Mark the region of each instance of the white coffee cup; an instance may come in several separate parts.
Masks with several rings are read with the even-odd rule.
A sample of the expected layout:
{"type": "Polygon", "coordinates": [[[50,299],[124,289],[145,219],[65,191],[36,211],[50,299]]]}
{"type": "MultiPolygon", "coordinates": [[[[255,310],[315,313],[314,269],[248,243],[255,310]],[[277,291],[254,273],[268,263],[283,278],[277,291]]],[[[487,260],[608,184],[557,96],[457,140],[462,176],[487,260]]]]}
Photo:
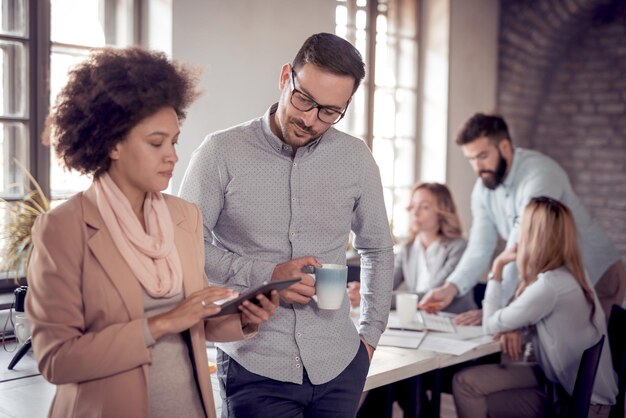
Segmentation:
{"type": "Polygon", "coordinates": [[[418,300],[418,295],[410,293],[397,293],[396,296],[396,311],[400,322],[406,324],[411,323],[416,321],[417,310],[418,300]]]}
{"type": "Polygon", "coordinates": [[[15,315],[14,320],[14,333],[20,345],[25,343],[25,341],[29,338],[31,334],[30,329],[30,324],[27,315],[24,313],[20,313],[15,315]]]}
{"type": "Polygon", "coordinates": [[[314,268],[316,281],[315,284],[318,308],[323,309],[335,310],[340,308],[344,298],[347,293],[347,266],[338,264],[323,264],[321,268],[314,268]]]}

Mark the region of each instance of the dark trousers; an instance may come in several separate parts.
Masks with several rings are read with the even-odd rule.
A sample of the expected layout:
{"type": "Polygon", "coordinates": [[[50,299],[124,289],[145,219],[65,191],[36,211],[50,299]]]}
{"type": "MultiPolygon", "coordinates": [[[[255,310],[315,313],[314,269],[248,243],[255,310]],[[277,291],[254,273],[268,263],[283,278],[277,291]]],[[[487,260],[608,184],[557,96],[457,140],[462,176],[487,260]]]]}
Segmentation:
{"type": "Polygon", "coordinates": [[[361,341],[358,352],[350,364],[337,377],[326,383],[318,385],[311,384],[305,369],[302,384],[278,381],[252,373],[240,365],[221,350],[217,351],[218,378],[220,385],[220,393],[222,400],[222,418],[351,418],[355,416],[369,367],[369,361],[366,348],[361,341]]]}
{"type": "Polygon", "coordinates": [[[397,401],[399,405],[402,409],[404,418],[415,418],[421,416],[420,407],[424,401],[420,399],[426,392],[422,389],[423,381],[423,376],[415,376],[390,384],[386,385],[370,390],[359,410],[357,416],[359,418],[392,418],[393,412],[393,402],[397,401]]]}

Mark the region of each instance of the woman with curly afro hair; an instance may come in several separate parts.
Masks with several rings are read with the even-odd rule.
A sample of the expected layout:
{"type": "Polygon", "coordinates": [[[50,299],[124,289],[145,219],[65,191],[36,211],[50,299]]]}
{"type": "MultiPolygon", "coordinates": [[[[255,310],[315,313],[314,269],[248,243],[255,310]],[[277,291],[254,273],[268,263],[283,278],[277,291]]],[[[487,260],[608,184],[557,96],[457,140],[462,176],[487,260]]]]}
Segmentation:
{"type": "Polygon", "coordinates": [[[234,296],[233,290],[209,286],[204,271],[204,242],[201,215],[195,204],[161,193],[167,187],[178,159],[175,147],[179,139],[179,126],[189,105],[197,97],[196,79],[190,70],[160,54],[136,47],[125,49],[101,49],[71,71],[68,83],[60,93],[49,120],[51,141],[60,160],[70,169],[93,176],[93,185],[39,218],[32,230],[34,248],[29,267],[29,288],[26,307],[31,322],[33,347],[43,376],[58,387],[50,412],[50,417],[216,417],[204,340],[229,341],[250,337],[274,313],[279,301],[276,293],[270,299],[259,295],[260,307],[246,302],[240,306],[241,313],[207,319],[220,311],[217,301],[234,296]]]}

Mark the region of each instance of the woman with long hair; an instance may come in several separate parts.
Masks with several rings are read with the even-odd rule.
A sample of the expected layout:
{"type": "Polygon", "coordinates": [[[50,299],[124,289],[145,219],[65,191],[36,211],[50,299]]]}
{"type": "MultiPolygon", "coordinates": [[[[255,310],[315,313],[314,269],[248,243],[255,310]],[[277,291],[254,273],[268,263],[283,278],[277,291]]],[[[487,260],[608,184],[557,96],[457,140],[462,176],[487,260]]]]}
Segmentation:
{"type": "Polygon", "coordinates": [[[160,192],[167,188],[178,159],[176,147],[187,108],[197,95],[194,72],[158,53],[138,48],[121,49],[105,48],[94,53],[70,72],[68,83],[60,93],[50,119],[52,141],[59,159],[69,168],[93,177],[92,186],[38,218],[32,231],[34,248],[28,271],[29,289],[25,305],[32,327],[33,348],[43,377],[58,386],[49,414],[50,418],[89,417],[197,417],[216,417],[206,350],[206,341],[230,341],[253,337],[260,323],[268,320],[278,306],[278,293],[269,298],[258,296],[260,307],[248,301],[240,306],[240,313],[213,317],[221,310],[218,301],[235,296],[232,290],[209,285],[204,272],[204,244],[202,216],[196,205],[160,192]]]}
{"type": "MultiPolygon", "coordinates": [[[[454,269],[462,256],[466,243],[463,237],[461,224],[452,195],[445,185],[437,183],[418,183],[412,187],[410,203],[407,209],[410,217],[409,222],[408,238],[395,258],[394,279],[394,289],[418,294],[420,298],[431,289],[442,285],[447,277],[454,269]]],[[[417,376],[372,390],[368,395],[358,413],[358,418],[377,417],[391,417],[392,403],[397,400],[406,417],[417,416],[425,403],[425,389],[422,389],[422,376],[417,376]]],[[[476,308],[471,292],[449,304],[446,311],[456,313],[476,308]]],[[[359,284],[352,281],[349,285],[349,293],[352,306],[359,306],[359,284]]]]}
{"type": "MultiPolygon", "coordinates": [[[[466,241],[462,236],[462,227],[453,198],[447,186],[437,183],[419,183],[412,186],[410,202],[407,208],[409,215],[409,227],[406,241],[395,258],[394,275],[394,289],[415,293],[421,296],[431,289],[441,285],[457,265],[465,249],[466,241]]],[[[464,297],[458,298],[445,311],[456,313],[463,312],[476,307],[470,292],[464,297]]],[[[359,306],[360,301],[359,282],[351,282],[349,288],[350,301],[353,307],[359,306]]]]}
{"type": "MultiPolygon", "coordinates": [[[[411,193],[411,200],[408,209],[410,215],[408,239],[396,258],[394,273],[394,288],[415,292],[421,297],[430,290],[443,284],[448,276],[454,269],[458,263],[466,247],[466,241],[462,235],[462,228],[455,204],[449,189],[445,185],[438,183],[421,183],[413,186],[411,193]]],[[[447,308],[446,312],[459,313],[476,308],[471,291],[463,297],[455,299],[447,308]]]]}
{"type": "MultiPolygon", "coordinates": [[[[577,232],[571,211],[563,204],[549,197],[534,197],[523,212],[518,246],[504,251],[494,260],[483,304],[483,328],[488,335],[535,327],[531,337],[537,363],[523,362],[479,366],[463,370],[455,375],[453,386],[454,399],[459,417],[511,417],[515,416],[534,417],[548,416],[552,413],[546,386],[560,385],[567,394],[571,396],[583,351],[597,342],[606,331],[604,313],[584,271],[577,242],[577,232]],[[502,268],[515,259],[521,275],[515,299],[507,306],[502,306],[501,295],[502,268]]],[[[610,405],[614,404],[617,390],[608,344],[604,344],[593,391],[589,416],[608,416],[610,405]]]]}

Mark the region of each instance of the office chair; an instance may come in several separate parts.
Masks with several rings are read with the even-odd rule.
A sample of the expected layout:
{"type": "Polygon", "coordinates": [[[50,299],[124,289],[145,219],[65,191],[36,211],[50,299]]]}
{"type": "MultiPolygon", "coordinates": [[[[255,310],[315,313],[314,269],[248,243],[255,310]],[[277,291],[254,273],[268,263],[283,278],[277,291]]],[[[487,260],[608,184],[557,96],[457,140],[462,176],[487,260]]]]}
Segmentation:
{"type": "Polygon", "coordinates": [[[571,399],[570,418],[587,418],[597,370],[605,338],[604,334],[596,344],[586,349],[583,353],[579,367],[571,399]]]}
{"type": "MultiPolygon", "coordinates": [[[[28,290],[28,286],[24,285],[20,286],[14,290],[14,308],[16,313],[23,313],[24,311],[25,298],[28,290]]],[[[8,366],[8,370],[12,370],[14,367],[29,350],[31,349],[32,345],[31,337],[29,337],[20,348],[19,348],[10,362],[8,366]]]]}
{"type": "Polygon", "coordinates": [[[613,365],[618,377],[618,393],[616,403],[611,409],[610,418],[622,418],[626,416],[624,408],[626,384],[626,310],[618,305],[613,305],[609,319],[608,326],[608,335],[613,365]]]}
{"type": "Polygon", "coordinates": [[[32,345],[31,337],[28,337],[28,338],[24,343],[17,351],[12,359],[9,364],[8,367],[9,370],[12,370],[14,367],[29,350],[31,349],[32,345]]]}
{"type": "Polygon", "coordinates": [[[473,290],[473,294],[474,300],[478,309],[482,309],[482,301],[483,301],[486,289],[486,283],[478,283],[474,286],[473,290]]]}

